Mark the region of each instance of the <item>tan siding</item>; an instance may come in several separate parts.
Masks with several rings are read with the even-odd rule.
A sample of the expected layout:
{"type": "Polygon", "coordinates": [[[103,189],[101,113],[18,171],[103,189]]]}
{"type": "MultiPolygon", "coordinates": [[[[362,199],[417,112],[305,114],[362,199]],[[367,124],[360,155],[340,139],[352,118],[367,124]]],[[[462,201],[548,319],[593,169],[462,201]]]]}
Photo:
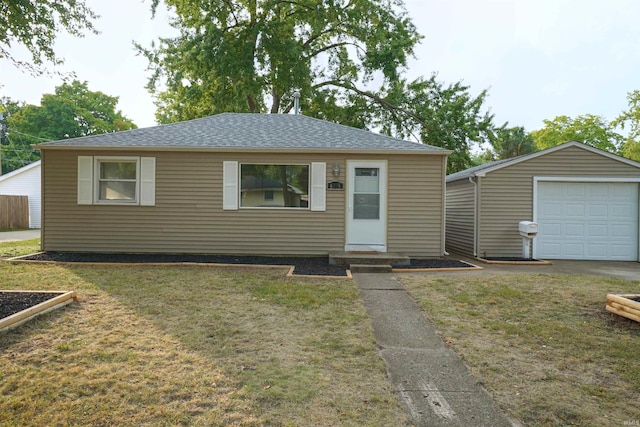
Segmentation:
{"type": "Polygon", "coordinates": [[[495,171],[481,178],[480,208],[478,254],[482,256],[505,256],[522,254],[521,239],[518,232],[518,221],[533,219],[533,177],[625,177],[640,177],[640,169],[577,147],[568,148],[554,152],[495,171]]]}
{"type": "Polygon", "coordinates": [[[413,256],[436,257],[442,256],[443,252],[442,241],[443,220],[442,216],[443,208],[443,196],[442,192],[443,180],[442,166],[443,158],[436,156],[405,156],[392,158],[389,162],[388,169],[389,182],[388,187],[388,250],[392,252],[402,252],[413,256]]]}
{"type": "MultiPolygon", "coordinates": [[[[346,157],[338,155],[273,155],[265,154],[156,152],[156,206],[78,205],[76,201],[77,155],[112,155],[120,153],[48,150],[43,163],[44,194],[43,198],[46,226],[43,239],[44,250],[55,251],[130,252],[259,254],[326,254],[329,250],[344,250],[345,191],[327,191],[326,211],[243,209],[232,211],[222,211],[222,162],[228,160],[271,163],[307,163],[318,161],[327,162],[327,181],[335,180],[331,171],[336,161],[343,171],[338,180],[344,181],[346,157]]],[[[389,247],[406,252],[429,255],[437,253],[431,239],[438,239],[441,233],[435,231],[441,223],[433,213],[431,202],[413,202],[422,195],[437,199],[432,182],[414,192],[405,187],[411,175],[423,184],[425,179],[437,179],[430,171],[413,174],[403,170],[408,166],[418,166],[419,162],[406,155],[407,161],[395,167],[395,160],[390,161],[390,188],[397,189],[398,194],[389,198],[390,203],[398,203],[398,198],[407,197],[409,202],[389,210],[389,225],[397,228],[389,237],[389,247]],[[418,232],[410,232],[412,224],[420,225],[418,232]]],[[[440,157],[414,156],[422,162],[427,161],[438,165],[440,157]]],[[[126,154],[150,156],[150,152],[126,154]]],[[[371,155],[372,161],[384,157],[371,155]]]]}
{"type": "Polygon", "coordinates": [[[459,253],[472,256],[474,247],[474,191],[475,185],[467,180],[461,180],[447,184],[446,193],[446,251],[459,253]]]}

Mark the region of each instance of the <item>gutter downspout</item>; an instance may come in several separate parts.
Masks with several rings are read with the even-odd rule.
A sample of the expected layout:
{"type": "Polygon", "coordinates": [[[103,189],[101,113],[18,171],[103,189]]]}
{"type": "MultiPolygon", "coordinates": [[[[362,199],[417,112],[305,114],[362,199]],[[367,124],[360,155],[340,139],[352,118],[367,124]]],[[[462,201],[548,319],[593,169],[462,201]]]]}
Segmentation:
{"type": "Polygon", "coordinates": [[[473,180],[474,176],[469,176],[468,178],[470,183],[474,184],[474,190],[473,213],[473,256],[476,257],[478,256],[477,251],[478,229],[478,217],[477,213],[478,193],[478,182],[473,180]]]}

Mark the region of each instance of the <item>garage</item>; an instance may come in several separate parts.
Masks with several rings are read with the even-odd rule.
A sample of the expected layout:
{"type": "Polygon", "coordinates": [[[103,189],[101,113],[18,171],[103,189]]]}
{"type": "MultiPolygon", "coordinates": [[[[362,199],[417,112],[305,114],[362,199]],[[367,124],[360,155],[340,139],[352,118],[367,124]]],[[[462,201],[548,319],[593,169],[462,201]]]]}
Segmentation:
{"type": "Polygon", "coordinates": [[[537,186],[537,205],[534,220],[539,223],[539,233],[536,239],[534,251],[536,257],[552,259],[601,260],[633,261],[638,259],[638,184],[621,182],[594,182],[538,181],[537,186]]]}
{"type": "Polygon", "coordinates": [[[497,160],[449,175],[446,179],[446,251],[484,259],[517,259],[523,257],[522,239],[517,226],[522,221],[538,222],[539,231],[534,241],[532,254],[535,258],[547,260],[561,259],[627,261],[638,262],[640,258],[639,194],[640,190],[640,163],[577,141],[571,141],[548,149],[508,159],[497,160]]]}

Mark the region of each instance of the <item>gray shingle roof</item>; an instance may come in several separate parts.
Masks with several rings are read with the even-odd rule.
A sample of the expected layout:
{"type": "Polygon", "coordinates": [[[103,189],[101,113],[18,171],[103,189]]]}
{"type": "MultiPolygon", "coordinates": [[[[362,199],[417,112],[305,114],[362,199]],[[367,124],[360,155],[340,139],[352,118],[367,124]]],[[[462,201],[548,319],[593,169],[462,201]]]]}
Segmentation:
{"type": "Polygon", "coordinates": [[[473,167],[446,176],[446,182],[457,181],[455,180],[465,179],[474,174],[488,168],[499,165],[503,163],[509,162],[521,156],[512,158],[504,159],[493,161],[480,165],[473,167]]]}
{"type": "Polygon", "coordinates": [[[194,120],[151,127],[43,143],[36,146],[43,149],[61,147],[69,148],[174,149],[232,150],[236,149],[251,150],[292,149],[325,151],[336,150],[393,151],[402,150],[446,154],[450,151],[438,147],[397,139],[367,131],[300,115],[231,113],[225,113],[194,120]]]}

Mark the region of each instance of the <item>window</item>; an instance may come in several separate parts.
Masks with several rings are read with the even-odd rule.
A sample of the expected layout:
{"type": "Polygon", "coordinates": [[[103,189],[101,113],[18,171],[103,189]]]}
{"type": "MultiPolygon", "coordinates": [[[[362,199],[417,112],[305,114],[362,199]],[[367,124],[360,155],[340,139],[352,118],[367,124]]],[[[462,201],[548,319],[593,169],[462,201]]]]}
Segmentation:
{"type": "Polygon", "coordinates": [[[267,207],[276,208],[300,208],[305,209],[309,208],[309,179],[310,165],[277,165],[255,164],[241,164],[240,169],[240,207],[247,208],[267,207]]]}
{"type": "Polygon", "coordinates": [[[77,204],[81,205],[104,204],[119,204],[149,206],[155,206],[155,179],[156,157],[120,156],[78,156],[77,204]]]}
{"type": "Polygon", "coordinates": [[[96,170],[97,202],[136,203],[138,190],[138,159],[112,159],[96,158],[96,170]]]}

